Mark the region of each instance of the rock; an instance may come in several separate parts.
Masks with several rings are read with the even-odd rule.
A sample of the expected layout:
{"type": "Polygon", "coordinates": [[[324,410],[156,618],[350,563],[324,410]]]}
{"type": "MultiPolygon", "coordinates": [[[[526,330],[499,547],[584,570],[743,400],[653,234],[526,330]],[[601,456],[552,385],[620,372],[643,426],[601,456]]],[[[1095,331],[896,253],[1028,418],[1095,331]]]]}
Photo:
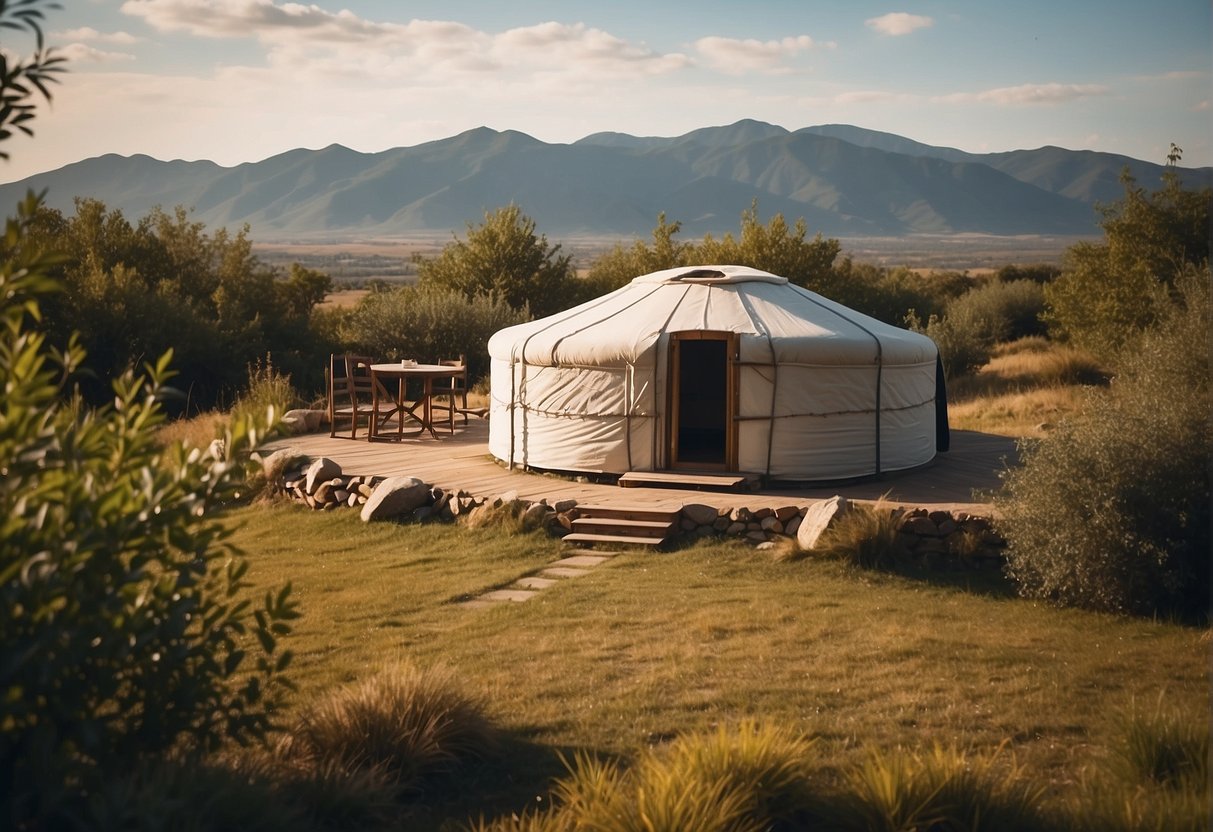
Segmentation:
{"type": "Polygon", "coordinates": [[[717,518],[712,525],[715,530],[723,532],[730,526],[730,522],[727,516],[722,517],[717,517],[717,518]]]}
{"type": "Polygon", "coordinates": [[[748,523],[751,518],[751,513],[749,509],[744,507],[736,507],[729,512],[729,519],[733,522],[737,522],[748,523]]]}
{"type": "Polygon", "coordinates": [[[680,521],[680,528],[684,531],[692,531],[699,527],[699,523],[689,517],[683,516],[680,521]]]}
{"type": "Polygon", "coordinates": [[[503,505],[512,504],[517,502],[519,498],[518,492],[515,490],[511,490],[500,495],[493,501],[494,507],[499,507],[503,505]]]}
{"type": "Polygon", "coordinates": [[[762,519],[760,525],[762,530],[769,533],[780,534],[784,533],[784,526],[773,514],[762,519]]]}
{"type": "Polygon", "coordinates": [[[748,531],[745,536],[750,541],[758,543],[767,542],[767,535],[761,531],[748,531]]]}
{"type": "Polygon", "coordinates": [[[822,535],[833,522],[844,515],[849,507],[849,501],[838,495],[819,502],[809,506],[803,519],[797,529],[797,542],[801,549],[808,550],[813,549],[822,535]]]}
{"type": "Polygon", "coordinates": [[[319,502],[325,503],[334,501],[333,492],[340,486],[344,486],[344,481],[340,478],[334,478],[318,484],[312,496],[319,502]]]}
{"type": "Polygon", "coordinates": [[[753,521],[746,523],[746,528],[750,531],[759,531],[763,528],[760,523],[753,521]]]}
{"type": "Polygon", "coordinates": [[[784,506],[774,510],[775,517],[782,523],[786,524],[791,518],[799,516],[800,510],[797,506],[784,506]]]}
{"type": "Polygon", "coordinates": [[[933,537],[937,537],[941,536],[938,526],[928,516],[915,516],[911,513],[903,523],[902,528],[907,531],[918,536],[933,537]]]}
{"type": "Polygon", "coordinates": [[[280,418],[280,424],[285,431],[292,435],[304,434],[310,432],[307,423],[306,417],[299,411],[289,411],[280,418]]]}
{"type": "Polygon", "coordinates": [[[577,506],[577,501],[573,499],[566,499],[555,502],[552,507],[557,513],[561,513],[569,511],[577,506]]]}
{"type": "Polygon", "coordinates": [[[946,537],[954,533],[957,529],[957,525],[949,517],[938,523],[938,531],[941,536],[946,537]]]}
{"type": "Polygon", "coordinates": [[[417,478],[404,476],[388,477],[377,486],[361,511],[361,519],[366,522],[389,519],[414,510],[427,503],[429,498],[429,487],[417,478]]]}
{"type": "Polygon", "coordinates": [[[319,484],[340,476],[342,472],[339,464],[325,456],[315,459],[304,471],[305,489],[309,494],[314,494],[319,484]]]}
{"type": "Polygon", "coordinates": [[[339,503],[348,503],[351,492],[344,488],[333,488],[332,496],[335,501],[339,503]]]}
{"type": "Polygon", "coordinates": [[[797,515],[791,518],[785,523],[784,530],[785,535],[795,536],[802,522],[801,516],[797,512],[797,515]]]}
{"type": "Polygon", "coordinates": [[[527,528],[537,528],[545,524],[548,515],[551,510],[546,504],[541,502],[532,504],[523,513],[522,518],[524,523],[527,528]]]}
{"type": "Polygon", "coordinates": [[[374,493],[375,485],[367,482],[360,482],[356,489],[358,494],[365,498],[369,498],[374,493]]]}
{"type": "Polygon", "coordinates": [[[765,507],[753,512],[751,519],[760,523],[765,519],[773,515],[774,514],[773,510],[768,507],[765,507]]]}
{"type": "Polygon", "coordinates": [[[936,510],[928,513],[929,518],[938,525],[947,522],[953,521],[953,518],[950,512],[943,510],[936,510]]]}
{"type": "Polygon", "coordinates": [[[771,550],[776,548],[778,544],[776,542],[768,540],[758,544],[754,549],[761,551],[766,551],[771,550]]]}
{"type": "Polygon", "coordinates": [[[304,474],[297,469],[308,460],[307,455],[296,449],[287,447],[276,451],[261,460],[262,469],[267,482],[273,487],[284,488],[296,481],[304,479],[304,474]]]}
{"type": "Polygon", "coordinates": [[[355,492],[350,492],[346,500],[346,505],[351,508],[358,505],[360,499],[365,500],[365,499],[355,492]]]}
{"type": "Polygon", "coordinates": [[[718,510],[714,507],[701,504],[688,504],[683,507],[681,511],[684,518],[693,521],[695,526],[711,525],[717,518],[719,514],[718,510]]]}
{"type": "Polygon", "coordinates": [[[413,510],[413,519],[417,522],[426,522],[433,514],[433,510],[431,506],[427,505],[423,505],[413,510]]]}
{"type": "Polygon", "coordinates": [[[725,533],[731,536],[738,536],[742,534],[746,531],[746,524],[741,522],[733,522],[726,528],[725,533]]]}

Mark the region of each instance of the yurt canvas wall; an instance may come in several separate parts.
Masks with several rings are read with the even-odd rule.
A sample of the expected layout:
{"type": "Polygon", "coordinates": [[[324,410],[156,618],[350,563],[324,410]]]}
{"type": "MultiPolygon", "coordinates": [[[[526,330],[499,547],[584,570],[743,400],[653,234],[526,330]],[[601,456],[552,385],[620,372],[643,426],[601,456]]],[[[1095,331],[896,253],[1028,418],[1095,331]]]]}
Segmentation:
{"type": "Polygon", "coordinates": [[[706,266],[666,270],[639,277],[616,291],[556,315],[502,330],[490,338],[491,372],[490,452],[512,465],[551,470],[619,473],[670,468],[743,471],[796,481],[847,479],[913,467],[931,461],[936,451],[936,346],[925,336],[884,324],[768,273],[737,266],[706,266]]]}

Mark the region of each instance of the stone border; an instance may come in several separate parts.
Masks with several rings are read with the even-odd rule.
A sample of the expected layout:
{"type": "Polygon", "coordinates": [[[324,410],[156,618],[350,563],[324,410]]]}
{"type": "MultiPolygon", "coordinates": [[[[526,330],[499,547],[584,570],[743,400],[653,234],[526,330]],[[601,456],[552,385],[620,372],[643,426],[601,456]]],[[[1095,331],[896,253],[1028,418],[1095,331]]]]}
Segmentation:
{"type": "MultiPolygon", "coordinates": [[[[312,460],[288,448],[276,452],[262,461],[271,490],[317,510],[334,510],[342,507],[359,508],[364,522],[409,519],[417,522],[465,520],[474,524],[493,512],[508,513],[530,528],[544,528],[560,538],[571,531],[579,513],[576,500],[529,502],[511,491],[490,499],[460,490],[446,491],[411,477],[345,476],[335,461],[324,457],[312,460]]],[[[838,496],[809,506],[789,505],[723,508],[693,503],[681,508],[677,532],[686,538],[714,537],[739,539],[764,548],[793,537],[803,549],[812,549],[820,533],[846,511],[851,502],[838,496]]],[[[1006,543],[989,518],[962,512],[875,506],[877,511],[888,511],[902,518],[897,540],[905,552],[922,565],[934,568],[1002,568],[1006,543]]]]}

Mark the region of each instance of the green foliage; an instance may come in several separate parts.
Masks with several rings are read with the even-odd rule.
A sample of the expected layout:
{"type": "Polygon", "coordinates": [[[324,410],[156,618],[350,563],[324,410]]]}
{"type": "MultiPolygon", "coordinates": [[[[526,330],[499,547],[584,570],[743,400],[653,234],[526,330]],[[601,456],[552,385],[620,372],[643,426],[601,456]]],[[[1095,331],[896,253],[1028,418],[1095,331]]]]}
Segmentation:
{"type": "Polygon", "coordinates": [[[998,343],[1043,333],[1040,317],[1043,310],[1043,293],[1039,285],[1031,281],[1018,280],[1010,283],[992,282],[971,289],[950,302],[942,316],[932,314],[924,325],[915,312],[907,318],[911,328],[932,338],[939,349],[946,377],[951,380],[973,373],[989,362],[998,343]]]}
{"type": "Polygon", "coordinates": [[[311,767],[335,765],[345,769],[376,770],[401,793],[420,790],[425,781],[471,759],[482,758],[497,749],[498,737],[495,727],[484,717],[481,703],[461,692],[451,672],[394,666],[355,686],[340,689],[308,708],[293,727],[283,748],[287,757],[301,760],[311,767]]]}
{"type": "Polygon", "coordinates": [[[191,405],[207,407],[233,395],[243,385],[245,367],[267,353],[290,374],[318,390],[327,345],[310,336],[310,315],[330,287],[328,276],[294,265],[285,276],[260,262],[253,254],[247,228],[233,235],[223,229],[210,233],[181,207],[171,214],[156,209],[135,224],[93,199],[77,199],[75,215],[69,218],[44,207],[34,220],[21,244],[33,250],[62,251],[66,256],[55,272],[67,291],[45,306],[48,330],[60,347],[75,332],[86,349],[88,374],[76,380],[86,400],[96,404],[108,398],[107,379],[171,348],[182,386],[188,390],[191,405]]]}
{"type": "Polygon", "coordinates": [[[781,214],[774,215],[764,227],[759,220],[756,200],[742,215],[740,234],[736,239],[730,233],[719,239],[707,235],[693,250],[694,259],[701,264],[737,264],[759,269],[788,278],[793,283],[816,291],[828,282],[833,264],[841,248],[839,240],[823,238],[820,233],[811,240],[806,240],[807,225],[804,219],[799,217],[791,228],[781,214]]]}
{"type": "Polygon", "coordinates": [[[83,363],[84,351],[72,342],[63,354],[54,353],[37,325],[42,300],[57,287],[47,274],[59,260],[24,241],[40,206],[32,195],[7,224],[0,278],[4,330],[0,335],[0,378],[5,392],[0,424],[0,640],[6,651],[0,666],[0,781],[8,785],[7,818],[65,810],[59,799],[85,787],[102,773],[173,748],[211,749],[228,739],[244,742],[264,735],[288,682],[283,674],[291,658],[277,644],[296,614],[287,588],[268,594],[258,608],[245,598],[247,564],[227,542],[231,533],[213,513],[236,496],[243,475],[235,455],[257,442],[252,426],[238,422],[225,438],[226,453],[156,443],[169,353],[139,376],[129,371],[112,381],[113,403],[92,411],[64,398],[64,378],[83,363]]]}
{"type": "MultiPolygon", "coordinates": [[[[64,58],[55,54],[53,48],[44,47],[42,27],[45,14],[38,7],[40,0],[0,0],[0,29],[29,32],[35,39],[35,52],[26,60],[7,54],[0,55],[0,142],[12,138],[14,129],[28,136],[34,135],[30,124],[36,116],[36,105],[31,102],[36,90],[48,102],[52,97],[47,86],[58,81],[56,76],[63,71],[64,58]]],[[[7,160],[10,154],[0,149],[0,159],[7,160]]],[[[57,4],[50,3],[47,8],[58,8],[57,4]]]]}
{"type": "Polygon", "coordinates": [[[516,310],[529,309],[534,316],[541,317],[571,306],[582,299],[569,256],[560,254],[560,245],[550,245],[544,235],[536,236],[536,223],[522,213],[518,206],[512,204],[486,215],[480,227],[468,226],[465,240],[453,240],[436,259],[418,255],[415,261],[421,285],[455,291],[471,301],[477,296],[488,295],[499,297],[516,310]]]}
{"type": "Polygon", "coordinates": [[[487,373],[489,359],[487,347],[488,338],[499,329],[525,321],[529,318],[526,308],[517,310],[500,296],[480,294],[469,297],[457,291],[431,285],[421,285],[368,294],[354,308],[340,317],[336,327],[336,338],[353,351],[388,359],[409,358],[432,361],[466,355],[470,384],[487,373]]]}
{"type": "Polygon", "coordinates": [[[1049,326],[1058,334],[1095,353],[1105,356],[1124,346],[1166,312],[1178,278],[1190,269],[1207,271],[1210,251],[1210,206],[1213,201],[1213,190],[1185,191],[1175,171],[1169,166],[1161,189],[1149,194],[1126,174],[1123,178],[1125,189],[1123,200],[1103,208],[1104,241],[1076,245],[1067,251],[1062,274],[1045,289],[1049,326]]]}
{"type": "Polygon", "coordinates": [[[1132,352],[1121,360],[1119,372],[1108,392],[1092,392],[1083,411],[1048,440],[1026,449],[1022,467],[1009,471],[999,504],[1003,519],[999,526],[1009,541],[1008,569],[1024,595],[1107,611],[1206,617],[1209,605],[1210,491],[1209,459],[1213,456],[1213,432],[1209,418],[1209,289],[1206,276],[1195,274],[1177,280],[1178,301],[1167,308],[1161,321],[1138,340],[1132,352]]]}
{"type": "Polygon", "coordinates": [[[621,287],[636,277],[657,271],[692,264],[694,248],[692,244],[675,241],[674,237],[681,229],[681,222],[667,223],[664,212],[658,215],[658,224],[652,231],[653,243],[651,247],[639,239],[628,248],[619,243],[609,252],[597,258],[592,265],[586,278],[586,295],[597,296],[621,287]]]}

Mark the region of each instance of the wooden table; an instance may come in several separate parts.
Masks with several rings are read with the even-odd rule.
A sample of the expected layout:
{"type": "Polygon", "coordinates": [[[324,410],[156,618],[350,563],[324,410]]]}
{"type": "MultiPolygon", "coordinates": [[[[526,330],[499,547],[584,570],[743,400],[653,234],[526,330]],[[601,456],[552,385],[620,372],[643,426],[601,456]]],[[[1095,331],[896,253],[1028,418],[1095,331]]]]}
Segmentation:
{"type": "Polygon", "coordinates": [[[407,365],[397,363],[370,364],[372,379],[372,417],[367,441],[374,441],[380,437],[378,425],[394,414],[397,418],[397,440],[404,436],[404,420],[410,418],[418,423],[418,429],[408,435],[420,435],[428,431],[433,438],[438,438],[433,425],[431,400],[433,395],[433,379],[438,378],[452,378],[465,372],[464,365],[417,364],[407,365]],[[420,379],[423,383],[423,395],[410,405],[405,397],[408,379],[420,379]],[[380,413],[380,389],[387,391],[395,390],[395,399],[391,403],[391,407],[380,413]]]}

